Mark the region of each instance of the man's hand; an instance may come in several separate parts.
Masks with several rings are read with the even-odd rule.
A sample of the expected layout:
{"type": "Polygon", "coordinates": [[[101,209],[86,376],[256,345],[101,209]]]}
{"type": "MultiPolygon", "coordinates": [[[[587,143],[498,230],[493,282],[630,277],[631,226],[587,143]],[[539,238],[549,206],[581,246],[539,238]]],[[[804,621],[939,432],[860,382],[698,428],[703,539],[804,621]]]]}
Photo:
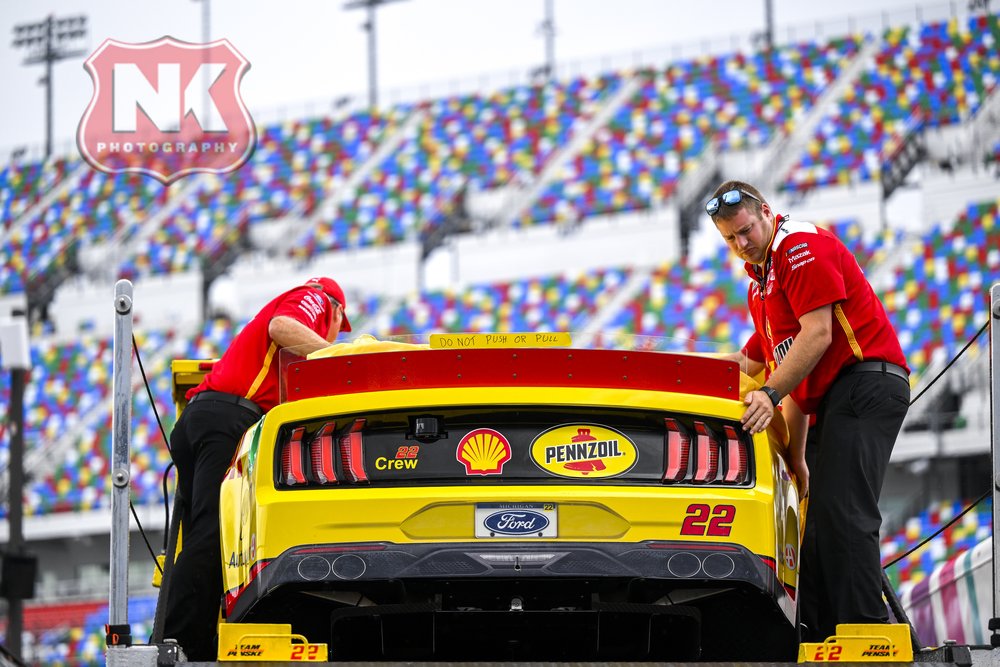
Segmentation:
{"type": "Polygon", "coordinates": [[[769,396],[764,391],[750,391],[744,399],[744,403],[748,406],[741,420],[742,425],[744,430],[752,434],[762,432],[770,425],[775,408],[769,396]]]}

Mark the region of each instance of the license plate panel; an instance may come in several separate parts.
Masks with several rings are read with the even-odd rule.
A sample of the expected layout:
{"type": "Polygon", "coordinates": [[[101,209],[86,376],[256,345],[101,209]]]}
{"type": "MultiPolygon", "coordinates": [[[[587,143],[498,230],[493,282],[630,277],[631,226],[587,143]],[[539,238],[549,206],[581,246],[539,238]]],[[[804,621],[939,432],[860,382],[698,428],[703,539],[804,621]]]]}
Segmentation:
{"type": "Polygon", "coordinates": [[[558,536],[558,506],[554,503],[481,503],[475,505],[475,537],[483,539],[509,538],[522,539],[554,538],[558,536]]]}

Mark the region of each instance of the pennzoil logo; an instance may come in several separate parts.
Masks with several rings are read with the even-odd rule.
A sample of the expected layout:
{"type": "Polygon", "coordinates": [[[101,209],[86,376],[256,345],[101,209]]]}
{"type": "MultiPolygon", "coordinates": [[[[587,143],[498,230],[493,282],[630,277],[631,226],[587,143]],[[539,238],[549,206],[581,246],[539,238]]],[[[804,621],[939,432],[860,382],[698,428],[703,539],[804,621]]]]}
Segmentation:
{"type": "Polygon", "coordinates": [[[466,475],[498,475],[502,473],[503,465],[511,459],[511,447],[507,438],[497,431],[486,428],[480,428],[469,432],[459,442],[456,452],[456,459],[465,466],[466,475]]]}
{"type": "Polygon", "coordinates": [[[609,427],[593,424],[569,424],[553,427],[538,435],[531,444],[531,457],[535,464],[544,471],[557,476],[571,478],[605,478],[619,476],[629,471],[637,462],[637,449],[634,443],[621,433],[609,427]]]}

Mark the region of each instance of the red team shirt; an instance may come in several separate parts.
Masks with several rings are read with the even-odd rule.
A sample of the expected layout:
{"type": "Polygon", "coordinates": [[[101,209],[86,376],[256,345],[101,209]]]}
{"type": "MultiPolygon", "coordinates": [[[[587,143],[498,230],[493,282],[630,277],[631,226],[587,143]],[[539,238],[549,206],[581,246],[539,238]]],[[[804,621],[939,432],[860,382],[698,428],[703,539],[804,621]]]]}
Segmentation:
{"type": "Polygon", "coordinates": [[[312,287],[302,286],[288,291],[271,300],[243,329],[200,384],[186,393],[187,399],[200,391],[211,390],[237,395],[251,400],[266,412],[279,403],[278,374],[278,345],[269,337],[268,328],[271,320],[278,316],[287,316],[301,323],[325,338],[329,331],[332,321],[332,305],[323,291],[312,287]]]}
{"type": "Polygon", "coordinates": [[[798,320],[803,314],[833,303],[832,342],[813,370],[791,393],[792,398],[805,414],[815,414],[821,400],[843,368],[862,361],[879,360],[893,363],[909,370],[895,332],[882,305],[861,270],[853,254],[830,232],[809,223],[783,220],[779,216],[770,249],[762,266],[746,263],[745,267],[752,280],[748,290],[748,303],[756,332],[742,349],[749,358],[768,364],[780,364],[801,328],[798,320]],[[768,273],[762,289],[759,273],[765,266],[768,273]]]}

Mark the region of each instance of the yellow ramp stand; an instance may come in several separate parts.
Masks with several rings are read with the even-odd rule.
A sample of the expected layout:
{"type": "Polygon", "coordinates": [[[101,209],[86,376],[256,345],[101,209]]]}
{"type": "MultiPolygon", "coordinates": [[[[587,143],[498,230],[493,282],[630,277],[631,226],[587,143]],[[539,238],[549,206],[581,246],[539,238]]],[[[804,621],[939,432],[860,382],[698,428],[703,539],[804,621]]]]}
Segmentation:
{"type": "Polygon", "coordinates": [[[328,658],[327,643],[310,644],[304,636],[291,633],[291,624],[219,623],[219,640],[218,661],[273,661],[288,662],[293,661],[316,662],[325,662],[328,658]]]}
{"type": "Polygon", "coordinates": [[[837,634],[820,643],[801,643],[799,649],[798,662],[913,662],[913,653],[909,626],[905,624],[837,624],[837,634]]]}

